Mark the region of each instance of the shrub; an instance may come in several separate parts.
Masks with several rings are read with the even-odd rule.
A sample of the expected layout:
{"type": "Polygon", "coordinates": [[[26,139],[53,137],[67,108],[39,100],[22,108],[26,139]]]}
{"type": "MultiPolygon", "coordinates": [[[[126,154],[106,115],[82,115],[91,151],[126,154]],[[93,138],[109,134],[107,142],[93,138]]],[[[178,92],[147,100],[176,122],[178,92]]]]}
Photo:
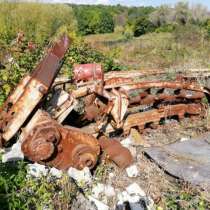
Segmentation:
{"type": "Polygon", "coordinates": [[[27,177],[27,167],[26,162],[19,161],[17,162],[4,163],[0,162],[0,202],[1,210],[9,210],[7,209],[15,210],[51,209],[68,209],[72,201],[75,197],[77,189],[74,183],[65,175],[60,179],[57,179],[49,175],[48,177],[34,178],[30,176],[27,177]]]}
{"type": "Polygon", "coordinates": [[[204,27],[207,33],[207,35],[210,39],[210,19],[208,19],[205,24],[204,27]]]}
{"type": "Polygon", "coordinates": [[[203,34],[202,31],[199,26],[187,24],[188,25],[182,26],[184,25],[178,25],[176,26],[174,32],[173,30],[173,35],[176,41],[183,44],[184,45],[191,45],[191,46],[196,48],[196,47],[200,46],[200,44],[203,38],[203,34]]]}
{"type": "Polygon", "coordinates": [[[133,31],[134,29],[134,36],[136,37],[140,36],[149,32],[151,32],[155,30],[155,27],[152,22],[150,22],[147,18],[143,17],[142,17],[138,19],[137,20],[135,23],[133,31]]]}
{"type": "Polygon", "coordinates": [[[167,32],[173,32],[175,29],[175,25],[171,24],[169,24],[161,26],[155,30],[156,33],[167,32]]]}
{"type": "Polygon", "coordinates": [[[19,31],[23,31],[27,37],[27,39],[31,40],[37,43],[43,43],[56,33],[59,27],[66,25],[69,31],[76,30],[76,21],[71,7],[64,5],[47,4],[35,3],[10,3],[5,1],[0,4],[0,38],[7,42],[9,44],[16,36],[19,31]]]}
{"type": "Polygon", "coordinates": [[[42,55],[42,50],[43,50],[41,45],[37,45],[35,49],[32,51],[27,50],[27,42],[23,42],[20,46],[15,45],[9,46],[7,46],[7,52],[4,53],[7,54],[10,58],[5,61],[4,60],[5,65],[5,69],[0,69],[0,105],[2,104],[11,90],[20,80],[23,76],[25,74],[33,69],[35,65],[41,57],[42,55]]]}
{"type": "Polygon", "coordinates": [[[173,11],[169,6],[165,5],[158,7],[154,12],[153,12],[149,15],[149,19],[155,26],[160,27],[164,25],[170,24],[172,22],[173,14],[172,16],[173,11]]]}
{"type": "Polygon", "coordinates": [[[76,42],[72,44],[66,56],[66,57],[62,71],[70,77],[72,76],[72,68],[75,63],[81,64],[90,63],[101,63],[104,68],[105,73],[106,72],[109,71],[120,70],[124,69],[124,67],[114,62],[114,61],[111,57],[107,56],[100,52],[91,48],[88,44],[82,41],[78,42],[76,42]]]}

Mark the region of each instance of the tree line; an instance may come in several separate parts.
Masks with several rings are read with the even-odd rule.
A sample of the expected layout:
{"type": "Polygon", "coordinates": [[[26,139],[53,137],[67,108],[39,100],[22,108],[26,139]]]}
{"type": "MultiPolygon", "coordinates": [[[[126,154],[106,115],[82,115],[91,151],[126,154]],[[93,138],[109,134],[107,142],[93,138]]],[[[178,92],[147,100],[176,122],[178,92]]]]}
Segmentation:
{"type": "Polygon", "coordinates": [[[153,7],[149,6],[145,7],[127,7],[120,5],[113,6],[95,5],[69,5],[73,8],[78,25],[78,32],[83,35],[103,33],[110,33],[115,31],[123,33],[128,36],[135,36],[137,37],[150,32],[171,32],[179,26],[191,25],[195,25],[200,27],[205,30],[210,37],[210,13],[206,7],[201,4],[196,4],[191,6],[186,2],[179,2],[172,7],[168,5],[163,5],[159,7],[153,7]]]}
{"type": "Polygon", "coordinates": [[[0,39],[11,41],[16,35],[18,31],[23,30],[26,34],[28,38],[40,43],[43,42],[57,32],[60,27],[67,27],[69,31],[76,32],[81,35],[96,34],[105,33],[120,32],[128,36],[140,36],[146,33],[153,32],[170,32],[180,25],[195,25],[205,29],[210,36],[210,13],[207,8],[200,4],[189,6],[189,4],[185,2],[178,2],[173,8],[167,5],[163,5],[159,7],[127,7],[120,5],[113,6],[97,5],[48,4],[32,3],[10,3],[6,1],[0,2],[0,39]]]}

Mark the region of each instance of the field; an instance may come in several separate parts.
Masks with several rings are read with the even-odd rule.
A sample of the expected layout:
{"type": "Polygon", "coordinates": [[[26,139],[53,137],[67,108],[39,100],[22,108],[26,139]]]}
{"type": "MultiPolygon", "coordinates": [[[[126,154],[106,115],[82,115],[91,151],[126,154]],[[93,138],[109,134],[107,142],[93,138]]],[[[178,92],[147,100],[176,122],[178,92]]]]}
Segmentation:
{"type": "Polygon", "coordinates": [[[180,32],[179,31],[172,33],[153,33],[147,34],[137,38],[126,39],[122,34],[91,35],[84,38],[92,47],[104,52],[109,55],[113,56],[115,60],[121,64],[125,65],[129,70],[154,69],[168,69],[172,68],[185,70],[191,68],[209,68],[209,58],[210,52],[209,48],[210,44],[209,40],[203,39],[202,34],[194,32],[193,34],[189,32],[180,32]]]}

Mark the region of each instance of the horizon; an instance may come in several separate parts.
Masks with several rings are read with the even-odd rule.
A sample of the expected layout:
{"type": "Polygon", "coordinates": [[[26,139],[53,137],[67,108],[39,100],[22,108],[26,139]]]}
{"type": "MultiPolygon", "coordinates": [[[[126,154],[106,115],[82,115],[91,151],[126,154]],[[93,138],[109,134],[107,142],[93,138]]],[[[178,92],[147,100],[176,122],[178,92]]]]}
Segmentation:
{"type": "MultiPolygon", "coordinates": [[[[177,3],[181,1],[179,0],[143,0],[139,1],[133,0],[128,1],[128,0],[87,0],[48,0],[44,0],[41,2],[54,3],[66,3],[78,5],[80,4],[83,5],[108,5],[112,6],[120,4],[120,5],[125,6],[150,6],[157,7],[163,5],[168,5],[173,6],[177,3]]],[[[210,1],[208,0],[190,0],[181,2],[188,2],[190,6],[198,4],[200,4],[204,6],[207,6],[210,10],[210,1]]]]}

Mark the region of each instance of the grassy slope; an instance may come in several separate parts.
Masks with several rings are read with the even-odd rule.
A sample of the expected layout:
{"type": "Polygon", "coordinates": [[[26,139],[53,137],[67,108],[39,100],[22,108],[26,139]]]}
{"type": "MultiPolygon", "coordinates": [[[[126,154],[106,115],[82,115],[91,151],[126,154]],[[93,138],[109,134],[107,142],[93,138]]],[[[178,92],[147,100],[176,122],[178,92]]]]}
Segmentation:
{"type": "Polygon", "coordinates": [[[129,69],[161,68],[179,67],[183,68],[184,67],[188,68],[189,67],[200,68],[198,67],[209,68],[210,46],[210,41],[202,39],[202,36],[195,36],[187,34],[155,33],[151,33],[142,36],[138,38],[134,38],[127,40],[120,34],[91,35],[86,37],[86,41],[90,43],[93,47],[98,49],[110,55],[111,55],[121,63],[128,66],[129,69]]]}

